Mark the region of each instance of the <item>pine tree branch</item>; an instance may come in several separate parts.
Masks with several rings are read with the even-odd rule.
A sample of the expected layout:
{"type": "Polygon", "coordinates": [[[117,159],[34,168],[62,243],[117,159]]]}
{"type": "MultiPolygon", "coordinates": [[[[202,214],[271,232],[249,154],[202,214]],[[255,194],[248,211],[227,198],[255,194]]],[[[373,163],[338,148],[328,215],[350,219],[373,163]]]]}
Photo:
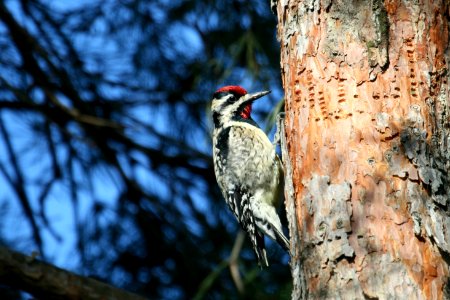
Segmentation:
{"type": "Polygon", "coordinates": [[[40,261],[31,256],[27,256],[17,252],[12,251],[4,247],[0,247],[0,284],[5,285],[25,291],[40,299],[87,299],[85,300],[109,299],[140,300],[145,298],[139,295],[133,294],[91,278],[83,277],[40,261]]]}

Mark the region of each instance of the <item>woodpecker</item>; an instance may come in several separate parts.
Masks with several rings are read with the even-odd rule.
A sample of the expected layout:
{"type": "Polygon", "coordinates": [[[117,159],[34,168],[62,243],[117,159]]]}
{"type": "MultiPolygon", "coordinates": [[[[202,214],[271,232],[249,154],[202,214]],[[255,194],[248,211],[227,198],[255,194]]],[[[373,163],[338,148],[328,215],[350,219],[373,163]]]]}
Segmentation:
{"type": "Polygon", "coordinates": [[[285,250],[289,251],[289,242],[283,233],[281,222],[276,210],[276,206],[279,200],[283,198],[284,176],[281,162],[275,150],[275,146],[271,143],[268,137],[251,117],[252,102],[270,93],[270,91],[264,91],[250,94],[243,88],[239,86],[226,86],[217,90],[213,96],[211,108],[214,125],[213,138],[213,155],[215,175],[225,200],[243,229],[249,236],[258,261],[261,266],[268,266],[268,262],[265,248],[264,235],[268,236],[280,244],[285,250]]]}

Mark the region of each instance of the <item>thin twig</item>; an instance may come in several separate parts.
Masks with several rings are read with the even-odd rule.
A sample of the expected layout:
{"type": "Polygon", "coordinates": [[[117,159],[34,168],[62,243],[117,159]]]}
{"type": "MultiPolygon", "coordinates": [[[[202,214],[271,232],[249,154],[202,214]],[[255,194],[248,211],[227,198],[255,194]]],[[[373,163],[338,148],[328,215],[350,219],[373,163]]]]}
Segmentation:
{"type": "Polygon", "coordinates": [[[43,90],[48,100],[58,108],[69,116],[77,122],[82,123],[93,126],[100,127],[107,127],[122,130],[124,127],[118,123],[91,115],[86,114],[82,114],[78,109],[74,108],[70,108],[61,103],[58,99],[55,94],[50,92],[46,89],[43,90]]]}
{"type": "Polygon", "coordinates": [[[239,270],[238,260],[245,238],[245,234],[243,230],[240,230],[236,238],[229,260],[229,267],[232,278],[235,285],[240,295],[241,294],[242,295],[245,291],[242,279],[239,270]]]}
{"type": "Polygon", "coordinates": [[[196,295],[191,299],[196,300],[200,300],[205,298],[207,292],[211,287],[212,285],[219,276],[221,272],[225,269],[228,264],[229,263],[225,260],[224,260],[209,274],[204,279],[200,285],[200,286],[196,295]]]}
{"type": "MultiPolygon", "coordinates": [[[[31,206],[29,198],[25,189],[25,183],[21,168],[20,168],[18,160],[16,153],[13,148],[12,142],[4,124],[4,123],[2,118],[0,114],[0,134],[5,143],[6,148],[12,167],[13,172],[15,173],[14,176],[6,176],[20,203],[22,207],[24,213],[30,223],[33,235],[34,240],[40,252],[41,256],[44,257],[42,240],[39,229],[34,216],[34,212],[31,206]]],[[[1,171],[6,174],[7,172],[5,168],[1,171]]]]}

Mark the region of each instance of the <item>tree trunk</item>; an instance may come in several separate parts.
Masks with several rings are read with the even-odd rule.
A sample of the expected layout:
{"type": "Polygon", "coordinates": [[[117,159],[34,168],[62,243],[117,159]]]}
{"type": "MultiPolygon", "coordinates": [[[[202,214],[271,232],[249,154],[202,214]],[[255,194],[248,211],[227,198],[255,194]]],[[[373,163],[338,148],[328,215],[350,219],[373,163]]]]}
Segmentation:
{"type": "Polygon", "coordinates": [[[315,1],[281,0],[277,3],[278,33],[281,45],[281,64],[287,111],[285,123],[287,156],[287,177],[292,176],[291,205],[295,213],[290,225],[295,251],[291,263],[294,279],[293,298],[392,299],[441,299],[449,297],[450,231],[450,146],[448,64],[450,56],[447,52],[449,9],[446,1],[425,0],[421,1],[380,0],[364,1],[315,1]]]}

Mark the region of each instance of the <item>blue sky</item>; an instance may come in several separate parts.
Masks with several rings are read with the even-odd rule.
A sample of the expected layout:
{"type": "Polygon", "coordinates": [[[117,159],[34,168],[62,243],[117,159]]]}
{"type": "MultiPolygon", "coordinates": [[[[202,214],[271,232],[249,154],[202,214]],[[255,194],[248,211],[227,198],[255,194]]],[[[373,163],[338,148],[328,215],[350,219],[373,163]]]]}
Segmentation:
{"type": "MultiPolygon", "coordinates": [[[[56,265],[78,271],[80,264],[80,258],[76,249],[76,237],[75,210],[82,223],[89,224],[95,202],[103,204],[106,208],[103,215],[106,223],[108,218],[114,218],[118,193],[121,188],[117,175],[113,170],[100,167],[95,169],[91,184],[85,178],[85,172],[79,164],[74,164],[76,179],[81,188],[77,190],[76,203],[72,203],[67,183],[63,180],[54,184],[44,205],[44,211],[54,235],[47,228],[42,231],[46,258],[56,265]]],[[[99,20],[89,32],[73,36],[74,45],[83,55],[85,70],[107,72],[107,79],[112,81],[121,80],[123,76],[146,82],[149,88],[153,86],[156,79],[144,74],[132,74],[130,55],[138,46],[128,35],[113,39],[103,34],[106,24],[99,20]]],[[[36,219],[41,228],[43,220],[38,214],[40,206],[38,199],[43,183],[51,178],[50,158],[46,142],[35,138],[32,129],[37,116],[32,114],[15,114],[11,112],[3,111],[1,117],[11,137],[14,149],[21,153],[20,163],[27,176],[26,190],[36,213],[36,219]]],[[[0,172],[0,209],[7,210],[0,222],[2,234],[15,249],[28,253],[36,250],[31,239],[30,226],[21,213],[22,209],[10,188],[4,176],[0,172]]],[[[178,23],[171,27],[169,40],[172,46],[167,55],[184,55],[185,60],[194,59],[203,49],[196,31],[186,24],[178,23]]],[[[141,162],[141,166],[132,167],[124,160],[120,162],[126,172],[135,173],[138,180],[149,192],[167,196],[169,192],[164,181],[149,170],[145,157],[138,153],[134,153],[135,159],[141,162]]],[[[132,110],[133,117],[145,124],[152,124],[157,132],[170,136],[177,134],[170,125],[170,113],[164,105],[158,109],[142,106],[132,110]]],[[[150,145],[160,142],[130,120],[125,120],[126,133],[142,145],[150,145]]],[[[281,89],[274,87],[271,95],[255,103],[256,120],[264,129],[264,121],[259,116],[258,111],[269,111],[281,97],[281,89]]],[[[207,214],[211,199],[206,199],[204,183],[198,183],[190,192],[194,200],[194,205],[207,214]]],[[[192,132],[190,138],[200,142],[191,144],[195,149],[207,154],[211,153],[209,136],[200,127],[192,132]]],[[[47,1],[50,7],[62,11],[88,5],[91,1],[47,1]]],[[[259,90],[258,83],[253,82],[244,70],[238,70],[234,76],[250,93],[259,90]]],[[[7,4],[19,21],[33,32],[33,23],[24,18],[17,1],[7,1],[7,4]]],[[[123,89],[106,84],[98,88],[110,98],[121,99],[124,95],[123,89]]],[[[9,166],[9,158],[4,144],[0,144],[0,163],[5,166],[9,166]]],[[[17,74],[9,74],[7,70],[0,66],[0,75],[12,81],[17,74]]],[[[188,222],[194,233],[201,234],[200,230],[193,219],[188,218],[188,222]]],[[[68,155],[63,148],[57,148],[62,161],[68,155]]],[[[189,215],[189,209],[179,201],[175,204],[189,215]]],[[[211,123],[206,114],[203,126],[211,130],[211,123]]],[[[220,80],[215,88],[227,84],[237,84],[226,80],[220,80]]],[[[70,106],[70,101],[60,94],[60,101],[65,105],[70,106]]],[[[78,148],[89,147],[82,142],[74,140],[78,148]]],[[[77,136],[79,128],[71,126],[72,135],[77,136]]],[[[209,20],[212,25],[219,20],[214,14],[209,20]]],[[[54,136],[57,141],[60,137],[55,129],[54,136]]],[[[36,90],[36,98],[43,97],[36,90]]],[[[8,174],[14,174],[13,170],[7,169],[8,174]]],[[[160,11],[160,17],[164,19],[164,13],[160,11]]],[[[135,95],[137,99],[147,95],[135,95]]],[[[204,97],[210,97],[214,91],[204,97]]],[[[157,5],[155,12],[158,16],[157,5]]],[[[9,55],[14,56],[13,50],[9,55]]],[[[25,78],[16,78],[20,81],[25,78]]]]}

